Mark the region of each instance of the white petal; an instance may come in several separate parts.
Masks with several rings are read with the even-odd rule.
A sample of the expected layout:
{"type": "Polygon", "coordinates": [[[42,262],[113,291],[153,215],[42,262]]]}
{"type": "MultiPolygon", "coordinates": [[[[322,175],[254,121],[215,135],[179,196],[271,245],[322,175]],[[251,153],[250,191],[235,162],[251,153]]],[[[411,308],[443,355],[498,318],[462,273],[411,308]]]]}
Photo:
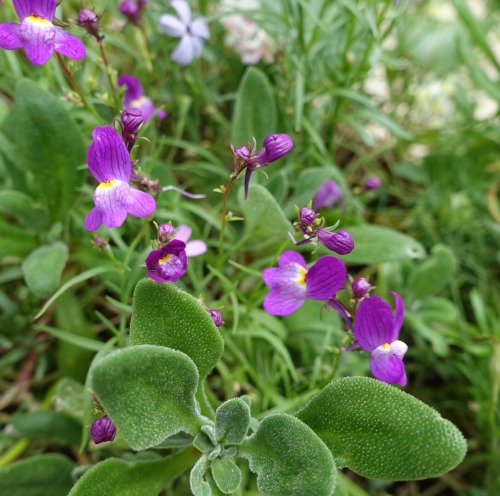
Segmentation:
{"type": "Polygon", "coordinates": [[[185,242],[183,243],[187,243],[187,242],[191,236],[192,232],[192,230],[189,226],[180,224],[173,238],[185,242]]]}
{"type": "Polygon", "coordinates": [[[187,31],[187,26],[181,22],[178,18],[173,15],[167,14],[161,15],[159,20],[160,28],[164,33],[171,36],[180,37],[184,35],[187,31]]]}
{"type": "Polygon", "coordinates": [[[202,38],[207,39],[211,36],[210,35],[207,23],[205,21],[202,17],[197,17],[199,18],[194,19],[191,24],[190,26],[190,30],[193,35],[197,37],[201,37],[202,38]]]}
{"type": "Polygon", "coordinates": [[[197,256],[202,254],[206,252],[207,250],[207,246],[203,241],[199,240],[194,240],[187,243],[185,248],[186,254],[189,257],[197,256]]]}
{"type": "Polygon", "coordinates": [[[174,51],[171,56],[172,60],[182,65],[186,65],[190,64],[195,56],[195,52],[196,48],[193,42],[194,38],[189,35],[184,35],[174,51]]]}
{"type": "Polygon", "coordinates": [[[176,11],[180,19],[187,27],[191,22],[191,10],[189,5],[187,1],[181,0],[172,0],[171,5],[176,11]]]}

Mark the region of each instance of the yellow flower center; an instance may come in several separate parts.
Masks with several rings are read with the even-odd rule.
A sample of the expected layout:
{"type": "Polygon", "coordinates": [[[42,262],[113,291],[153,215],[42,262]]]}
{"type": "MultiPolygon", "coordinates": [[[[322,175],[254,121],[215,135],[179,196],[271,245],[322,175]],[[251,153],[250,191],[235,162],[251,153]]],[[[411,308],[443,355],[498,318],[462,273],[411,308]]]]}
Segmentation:
{"type": "Polygon", "coordinates": [[[388,349],[390,348],[390,344],[389,343],[385,343],[381,345],[382,348],[387,350],[388,349]]]}
{"type": "Polygon", "coordinates": [[[47,20],[47,19],[36,16],[30,15],[32,16],[28,16],[26,19],[32,22],[42,24],[51,24],[51,21],[47,20]]]}
{"type": "Polygon", "coordinates": [[[131,99],[130,106],[130,107],[135,108],[137,108],[141,106],[145,101],[145,97],[143,96],[140,97],[132,100],[131,99]]]}
{"type": "Polygon", "coordinates": [[[299,267],[299,276],[296,280],[296,282],[302,285],[305,285],[306,283],[306,277],[307,271],[304,267],[300,266],[299,267]]]}
{"type": "Polygon", "coordinates": [[[172,256],[172,254],[168,254],[163,257],[159,259],[158,263],[160,264],[158,265],[165,265],[172,256]]]}
{"type": "Polygon", "coordinates": [[[114,180],[108,180],[110,181],[102,182],[98,185],[98,188],[110,188],[118,181],[114,180]]]}

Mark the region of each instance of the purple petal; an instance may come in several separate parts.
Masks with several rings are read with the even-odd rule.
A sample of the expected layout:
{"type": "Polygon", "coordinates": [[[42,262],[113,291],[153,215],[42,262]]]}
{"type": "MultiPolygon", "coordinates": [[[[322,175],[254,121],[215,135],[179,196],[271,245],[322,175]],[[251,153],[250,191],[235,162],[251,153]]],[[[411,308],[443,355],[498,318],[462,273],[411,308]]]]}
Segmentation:
{"type": "Polygon", "coordinates": [[[115,179],[128,183],[131,177],[131,173],[132,167],[130,157],[124,142],[115,129],[110,126],[96,127],[92,133],[94,140],[89,148],[87,155],[87,161],[90,171],[97,181],[102,182],[106,182],[115,179]]]}
{"type": "Polygon", "coordinates": [[[197,256],[202,254],[206,252],[207,251],[207,247],[206,243],[201,240],[192,240],[194,241],[187,242],[186,245],[186,255],[189,257],[197,256]]]}
{"type": "MultiPolygon", "coordinates": [[[[345,309],[338,301],[334,300],[330,300],[328,303],[333,309],[337,311],[344,321],[348,328],[352,331],[353,328],[351,319],[349,317],[345,309]]],[[[356,344],[358,347],[357,343],[356,344]]]]}
{"type": "Polygon", "coordinates": [[[120,86],[126,86],[127,88],[124,97],[124,103],[123,101],[125,107],[138,107],[134,105],[130,105],[132,100],[138,99],[144,95],[144,92],[141,84],[139,80],[133,76],[126,74],[120,74],[117,79],[117,84],[120,86]]]}
{"type": "Polygon", "coordinates": [[[148,256],[146,260],[146,266],[148,270],[148,276],[152,279],[158,282],[173,282],[180,278],[186,271],[187,265],[187,257],[185,251],[185,243],[179,240],[174,239],[158,250],[153,250],[148,256]]]}
{"type": "Polygon", "coordinates": [[[373,375],[378,380],[391,384],[399,384],[403,386],[406,385],[406,376],[403,362],[401,358],[390,353],[384,353],[377,354],[374,350],[370,358],[370,368],[373,375]]]}
{"type": "Polygon", "coordinates": [[[137,217],[143,218],[153,214],[156,208],[156,204],[154,198],[149,194],[145,192],[129,187],[128,198],[126,205],[127,214],[128,213],[137,217]]]}
{"type": "Polygon", "coordinates": [[[90,210],[90,211],[87,215],[84,224],[86,230],[90,231],[94,231],[99,228],[103,221],[103,217],[101,211],[95,207],[90,210]]]}
{"type": "Polygon", "coordinates": [[[307,269],[307,266],[305,261],[301,254],[292,250],[287,250],[281,254],[278,261],[278,265],[281,267],[287,264],[294,263],[299,265],[307,269]]]}
{"type": "Polygon", "coordinates": [[[321,228],[317,230],[318,241],[322,244],[327,248],[339,254],[344,255],[350,253],[354,248],[354,242],[351,236],[347,231],[341,230],[333,233],[321,228]]]}
{"type": "Polygon", "coordinates": [[[248,166],[245,173],[244,184],[244,197],[246,201],[248,195],[249,183],[251,175],[251,174],[253,171],[254,170],[249,167],[248,166]]]}
{"type": "Polygon", "coordinates": [[[42,65],[46,63],[50,58],[53,52],[53,46],[51,45],[35,43],[27,43],[24,48],[27,57],[34,65],[42,65]]]}
{"type": "Polygon", "coordinates": [[[86,50],[84,45],[82,41],[78,38],[60,28],[56,28],[56,32],[54,40],[54,49],[55,51],[64,55],[69,58],[76,60],[83,58],[86,54],[86,50]]]}
{"type": "Polygon", "coordinates": [[[176,11],[179,18],[185,25],[189,25],[191,22],[191,10],[189,4],[184,0],[171,0],[170,4],[176,11]]]}
{"type": "Polygon", "coordinates": [[[313,203],[313,209],[318,210],[325,207],[330,207],[334,204],[342,199],[342,192],[339,187],[333,180],[327,180],[319,186],[316,192],[313,203]]]}
{"type": "Polygon", "coordinates": [[[178,37],[182,37],[187,31],[187,26],[183,22],[173,15],[169,14],[164,14],[160,16],[159,21],[161,31],[170,36],[178,37]]]}
{"type": "Polygon", "coordinates": [[[97,444],[108,441],[113,441],[116,433],[116,429],[113,423],[107,415],[103,417],[95,420],[94,421],[90,429],[90,434],[95,444],[97,444]]]}
{"type": "Polygon", "coordinates": [[[305,302],[305,295],[301,295],[298,291],[295,291],[295,286],[289,286],[288,288],[282,287],[271,289],[266,296],[263,303],[264,310],[270,314],[280,316],[284,316],[289,315],[299,308],[305,302]]]}
{"type": "Polygon", "coordinates": [[[187,242],[191,236],[192,232],[192,230],[189,226],[185,225],[179,225],[174,236],[174,239],[177,239],[183,241],[184,243],[188,243],[187,242]]]}
{"type": "Polygon", "coordinates": [[[326,300],[334,297],[337,291],[341,289],[344,284],[347,277],[347,271],[343,262],[339,259],[332,256],[324,256],[319,258],[315,264],[310,268],[306,275],[307,297],[316,300],[326,300]]]}
{"type": "MultiPolygon", "coordinates": [[[[146,121],[156,112],[156,108],[150,98],[142,96],[137,99],[130,100],[130,106],[133,107],[138,108],[141,110],[144,121],[146,121]]],[[[124,103],[125,105],[125,99],[124,103]]]]}
{"type": "Polygon", "coordinates": [[[395,309],[393,323],[393,340],[396,340],[399,336],[400,330],[402,326],[404,315],[404,303],[401,297],[396,292],[391,292],[391,293],[395,299],[395,309]]]}
{"type": "Polygon", "coordinates": [[[19,24],[11,23],[2,23],[0,26],[0,48],[8,50],[16,49],[20,48],[24,46],[24,41],[19,34],[20,28],[19,24]]]}
{"type": "Polygon", "coordinates": [[[188,34],[182,36],[180,41],[171,56],[171,60],[180,64],[181,65],[187,65],[191,63],[194,58],[196,54],[196,45],[193,37],[188,34]]]}
{"type": "Polygon", "coordinates": [[[383,299],[377,296],[370,296],[362,300],[359,306],[356,316],[354,326],[354,335],[361,347],[367,351],[371,352],[377,347],[386,343],[390,343],[394,340],[393,323],[391,308],[383,299]]]}
{"type": "Polygon", "coordinates": [[[31,16],[36,16],[48,19],[50,22],[54,16],[55,11],[56,7],[56,0],[13,0],[13,5],[20,19],[22,20],[26,17],[31,16]]]}
{"type": "Polygon", "coordinates": [[[130,186],[123,182],[114,180],[107,183],[100,183],[94,194],[94,202],[96,207],[101,213],[103,218],[103,222],[106,227],[120,227],[126,219],[127,213],[126,203],[129,195],[130,186]]]}
{"type": "Polygon", "coordinates": [[[196,37],[207,39],[210,37],[210,32],[209,34],[208,26],[204,19],[202,17],[198,17],[191,22],[190,29],[191,33],[196,37]]]}

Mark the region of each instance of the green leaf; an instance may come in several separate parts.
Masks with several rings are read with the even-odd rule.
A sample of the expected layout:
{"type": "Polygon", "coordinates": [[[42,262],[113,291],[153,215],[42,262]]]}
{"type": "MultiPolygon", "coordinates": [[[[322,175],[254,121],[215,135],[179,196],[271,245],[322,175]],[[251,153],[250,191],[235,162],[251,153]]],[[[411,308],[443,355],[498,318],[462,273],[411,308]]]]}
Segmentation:
{"type": "Polygon", "coordinates": [[[36,236],[26,231],[26,229],[19,226],[13,225],[0,218],[0,260],[7,256],[22,258],[33,250],[37,245],[37,240],[36,236]]]}
{"type": "Polygon", "coordinates": [[[79,129],[61,100],[46,91],[34,82],[22,79],[16,87],[14,110],[15,114],[16,136],[15,142],[19,167],[32,173],[32,192],[48,206],[53,220],[63,220],[68,214],[77,197],[76,188],[83,180],[82,174],[77,171],[77,166],[85,162],[85,149],[79,129]]]}
{"type": "Polygon", "coordinates": [[[209,465],[208,457],[204,455],[198,460],[192,469],[190,473],[190,489],[194,496],[211,496],[211,490],[210,486],[207,482],[203,480],[205,473],[209,465]]]}
{"type": "Polygon", "coordinates": [[[201,380],[214,368],[222,354],[223,348],[223,340],[207,311],[189,294],[168,283],[158,283],[148,279],[143,279],[137,285],[134,293],[133,310],[130,331],[130,338],[131,344],[151,344],[163,346],[181,351],[190,357],[196,365],[201,380]]]}
{"type": "Polygon", "coordinates": [[[73,470],[74,464],[65,456],[53,454],[34,456],[6,466],[0,469],[0,494],[12,496],[66,496],[72,485],[71,472],[73,470]]]}
{"type": "Polygon", "coordinates": [[[327,386],[297,413],[297,417],[311,427],[326,444],[333,454],[336,462],[341,468],[346,467],[367,478],[390,480],[412,480],[436,477],[454,468],[464,457],[466,450],[466,441],[458,429],[450,422],[442,418],[435,410],[397,388],[371,378],[351,377],[335,381],[327,386]]]}
{"type": "Polygon", "coordinates": [[[433,247],[431,255],[419,265],[415,266],[410,274],[406,285],[409,296],[413,301],[437,294],[444,289],[454,275],[456,270],[457,263],[453,251],[448,247],[444,245],[437,245],[433,247]]]}
{"type": "Polygon", "coordinates": [[[344,227],[352,236],[354,240],[354,250],[349,254],[342,257],[344,261],[354,264],[372,264],[393,261],[419,259],[425,257],[425,250],[421,243],[414,239],[404,234],[386,227],[370,225],[344,227]]]}
{"type": "Polygon", "coordinates": [[[269,82],[265,74],[260,70],[254,67],[251,67],[246,70],[239,87],[232,122],[231,139],[234,146],[240,146],[247,140],[251,140],[254,136],[259,147],[266,135],[277,132],[276,102],[272,87],[269,82]]]}
{"type": "Polygon", "coordinates": [[[262,186],[258,185],[250,185],[248,197],[245,201],[241,195],[241,206],[245,220],[245,240],[247,245],[259,245],[259,247],[280,244],[288,239],[288,231],[292,230],[291,224],[285,216],[282,210],[268,190],[262,186]]]}
{"type": "Polygon", "coordinates": [[[182,431],[195,435],[202,423],[197,408],[194,395],[198,384],[198,373],[195,365],[187,355],[178,351],[158,346],[143,345],[126,348],[109,354],[96,364],[92,370],[92,386],[105,410],[116,425],[117,430],[134,450],[140,450],[155,446],[170,436],[182,431]]]}
{"type": "Polygon", "coordinates": [[[39,439],[64,445],[72,445],[76,446],[80,444],[81,438],[82,426],[74,420],[63,413],[50,411],[37,411],[39,412],[23,413],[16,414],[11,417],[10,422],[15,429],[21,436],[33,439],[39,439]]]}
{"type": "Polygon", "coordinates": [[[216,410],[215,421],[216,437],[218,441],[225,445],[238,444],[243,440],[247,433],[251,418],[249,405],[242,398],[233,398],[221,404],[216,410]]]}
{"type": "Polygon", "coordinates": [[[227,494],[233,494],[238,488],[241,482],[242,475],[240,470],[231,458],[216,458],[211,464],[211,473],[216,484],[222,493],[227,494]]]}
{"type": "Polygon", "coordinates": [[[267,496],[330,496],[335,489],[336,472],[334,460],[331,454],[325,445],[310,428],[293,416],[283,413],[267,415],[259,425],[257,431],[243,443],[239,446],[238,453],[249,460],[250,469],[257,473],[257,487],[267,496]]]}
{"type": "Polygon", "coordinates": [[[25,260],[22,265],[22,268],[25,280],[30,289],[36,296],[41,297],[49,296],[58,287],[61,276],[69,256],[68,249],[64,243],[57,242],[51,245],[44,245],[34,250],[25,260]]]}
{"type": "Polygon", "coordinates": [[[14,217],[31,231],[41,232],[47,228],[49,224],[49,212],[45,206],[35,202],[32,197],[22,192],[11,190],[5,190],[0,192],[0,213],[14,217]]]}
{"type": "MultiPolygon", "coordinates": [[[[157,496],[159,492],[185,470],[194,463],[197,457],[196,451],[189,449],[159,460],[149,461],[128,462],[114,458],[107,459],[97,464],[90,469],[80,478],[71,491],[68,496],[157,496]]],[[[45,496],[49,496],[48,492],[45,496]]]]}

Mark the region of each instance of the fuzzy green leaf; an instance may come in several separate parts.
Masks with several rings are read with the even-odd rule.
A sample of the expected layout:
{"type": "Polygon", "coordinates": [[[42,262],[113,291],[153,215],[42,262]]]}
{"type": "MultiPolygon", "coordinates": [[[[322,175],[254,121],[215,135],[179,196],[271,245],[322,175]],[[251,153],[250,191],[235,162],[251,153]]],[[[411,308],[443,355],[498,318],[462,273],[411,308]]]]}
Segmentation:
{"type": "Polygon", "coordinates": [[[42,232],[47,229],[49,222],[49,213],[46,207],[38,203],[30,196],[22,192],[11,190],[5,190],[0,192],[0,212],[13,217],[25,226],[31,231],[42,232]]]}
{"type": "Polygon", "coordinates": [[[249,405],[243,399],[239,398],[233,398],[221,404],[216,411],[215,421],[216,437],[218,441],[226,445],[239,444],[243,439],[247,433],[251,418],[249,405]]]}
{"type": "Polygon", "coordinates": [[[211,464],[211,473],[216,484],[222,493],[227,494],[233,494],[240,485],[242,476],[239,467],[229,458],[216,458],[211,464]]]}
{"type": "Polygon", "coordinates": [[[198,373],[195,365],[187,355],[178,351],[158,346],[143,345],[122,349],[109,354],[96,364],[92,370],[92,380],[93,388],[105,410],[116,425],[117,431],[129,444],[133,449],[140,450],[157,445],[168,437],[181,431],[195,434],[202,423],[194,397],[198,382],[198,373]]]}
{"type": "Polygon", "coordinates": [[[22,258],[33,250],[38,245],[36,235],[30,233],[23,227],[11,224],[0,218],[0,260],[7,256],[17,257],[22,258]]]}
{"type": "Polygon", "coordinates": [[[277,120],[276,111],[276,102],[272,87],[269,82],[266,75],[260,70],[254,67],[250,67],[246,71],[241,81],[239,88],[232,122],[231,139],[234,146],[241,146],[246,140],[250,140],[255,137],[259,150],[266,135],[277,132],[276,127],[277,120]]]}
{"type": "Polygon", "coordinates": [[[267,496],[328,496],[332,494],[335,488],[336,474],[335,465],[332,455],[326,446],[309,427],[291,415],[281,413],[267,416],[263,419],[255,433],[239,446],[238,453],[249,460],[250,469],[257,473],[257,483],[259,490],[267,496]]]}
{"type": "Polygon", "coordinates": [[[215,366],[222,354],[223,348],[223,340],[208,313],[192,296],[168,283],[158,283],[148,279],[144,279],[137,284],[134,294],[133,309],[130,334],[131,345],[150,344],[168,347],[181,351],[190,357],[196,365],[202,380],[215,366]]]}
{"type": "Polygon", "coordinates": [[[454,468],[464,457],[466,450],[466,441],[458,429],[450,422],[442,418],[435,410],[397,388],[371,378],[351,377],[335,381],[322,389],[296,416],[311,427],[326,444],[340,467],[347,467],[364,477],[389,480],[412,480],[436,477],[454,468]]]}

